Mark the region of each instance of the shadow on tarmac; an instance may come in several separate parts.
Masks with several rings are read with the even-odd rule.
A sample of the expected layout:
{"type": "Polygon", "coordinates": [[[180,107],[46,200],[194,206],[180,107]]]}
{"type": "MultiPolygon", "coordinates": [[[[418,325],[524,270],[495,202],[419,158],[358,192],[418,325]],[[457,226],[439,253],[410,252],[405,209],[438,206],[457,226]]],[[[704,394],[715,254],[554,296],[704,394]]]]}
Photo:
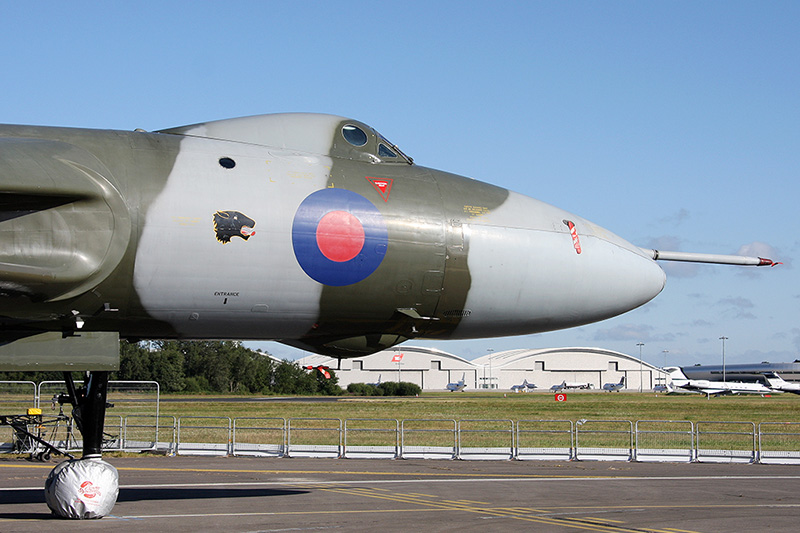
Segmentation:
{"type": "MultiPolygon", "coordinates": [[[[173,488],[160,487],[156,488],[121,488],[116,502],[131,502],[142,501],[207,499],[264,497],[287,496],[309,494],[308,490],[292,490],[261,488],[187,488],[179,487],[173,488]]],[[[0,508],[5,505],[45,503],[44,487],[40,489],[22,489],[4,493],[0,508]]],[[[0,512],[0,519],[8,514],[0,512]]]]}
{"type": "Polygon", "coordinates": [[[117,502],[124,502],[174,500],[219,499],[229,498],[234,499],[256,497],[290,496],[308,494],[307,490],[289,490],[262,488],[216,488],[212,487],[204,488],[185,488],[181,487],[171,488],[159,487],[161,488],[121,488],[117,502]]]}

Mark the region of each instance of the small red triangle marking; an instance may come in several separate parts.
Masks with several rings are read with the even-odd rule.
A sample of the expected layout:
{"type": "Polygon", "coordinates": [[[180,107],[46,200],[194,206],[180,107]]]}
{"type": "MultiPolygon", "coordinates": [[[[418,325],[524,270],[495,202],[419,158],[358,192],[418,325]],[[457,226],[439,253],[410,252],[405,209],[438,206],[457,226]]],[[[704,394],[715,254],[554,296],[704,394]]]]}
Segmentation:
{"type": "Polygon", "coordinates": [[[389,178],[385,178],[365,177],[373,186],[383,199],[386,202],[388,202],[388,198],[393,184],[393,179],[389,178]]]}

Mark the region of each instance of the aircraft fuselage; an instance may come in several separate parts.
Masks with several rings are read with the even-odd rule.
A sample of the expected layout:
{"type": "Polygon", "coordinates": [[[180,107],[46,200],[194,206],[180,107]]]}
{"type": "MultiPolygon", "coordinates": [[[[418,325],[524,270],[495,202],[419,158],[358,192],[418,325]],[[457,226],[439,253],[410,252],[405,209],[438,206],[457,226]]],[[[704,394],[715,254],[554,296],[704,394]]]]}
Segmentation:
{"type": "Polygon", "coordinates": [[[4,199],[0,224],[0,325],[8,337],[28,331],[116,331],[128,338],[219,338],[276,340],[340,358],[371,353],[410,338],[457,339],[528,334],[576,326],[608,318],[642,305],[660,292],[665,282],[663,271],[646,253],[606,230],[561,209],[493,185],[414,164],[371,128],[357,121],[327,115],[289,114],[226,120],[153,133],[0,125],[0,183],[4,199]]]}

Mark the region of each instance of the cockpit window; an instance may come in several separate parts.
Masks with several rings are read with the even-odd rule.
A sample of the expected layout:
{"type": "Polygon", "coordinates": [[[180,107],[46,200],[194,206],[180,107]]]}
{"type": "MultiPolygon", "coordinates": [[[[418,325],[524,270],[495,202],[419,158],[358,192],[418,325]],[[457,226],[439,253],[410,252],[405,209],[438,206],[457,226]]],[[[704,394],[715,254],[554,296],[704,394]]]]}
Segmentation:
{"type": "Polygon", "coordinates": [[[396,154],[384,144],[380,142],[378,152],[378,156],[382,158],[388,157],[389,158],[396,158],[398,154],[396,154]]]}
{"type": "Polygon", "coordinates": [[[360,128],[354,125],[347,124],[341,130],[346,141],[352,145],[358,147],[364,146],[368,140],[367,134],[360,128]]]}
{"type": "Polygon", "coordinates": [[[346,120],[339,123],[337,127],[339,132],[334,139],[331,151],[332,156],[367,162],[374,164],[383,163],[395,164],[400,163],[413,164],[413,160],[402,152],[398,147],[372,128],[355,120],[346,120]]]}
{"type": "Polygon", "coordinates": [[[379,140],[379,146],[378,155],[382,158],[396,158],[401,157],[409,164],[413,164],[413,159],[407,156],[395,145],[389,141],[382,135],[378,134],[379,140]]]}

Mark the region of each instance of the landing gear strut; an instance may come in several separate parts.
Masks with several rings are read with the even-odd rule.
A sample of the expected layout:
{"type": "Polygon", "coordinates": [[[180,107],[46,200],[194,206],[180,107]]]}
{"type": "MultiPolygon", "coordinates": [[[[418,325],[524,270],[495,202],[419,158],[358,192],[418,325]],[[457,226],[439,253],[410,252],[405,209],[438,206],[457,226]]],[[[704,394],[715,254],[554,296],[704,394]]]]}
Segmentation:
{"type": "Polygon", "coordinates": [[[65,518],[78,519],[101,518],[109,513],[116,502],[118,494],[118,474],[115,468],[101,459],[105,411],[107,405],[108,371],[93,371],[87,373],[85,384],[77,390],[69,372],[64,373],[68,393],[65,400],[73,405],[73,417],[83,437],[83,456],[79,459],[74,459],[60,463],[51,472],[45,484],[45,493],[48,506],[55,515],[65,518]]]}

